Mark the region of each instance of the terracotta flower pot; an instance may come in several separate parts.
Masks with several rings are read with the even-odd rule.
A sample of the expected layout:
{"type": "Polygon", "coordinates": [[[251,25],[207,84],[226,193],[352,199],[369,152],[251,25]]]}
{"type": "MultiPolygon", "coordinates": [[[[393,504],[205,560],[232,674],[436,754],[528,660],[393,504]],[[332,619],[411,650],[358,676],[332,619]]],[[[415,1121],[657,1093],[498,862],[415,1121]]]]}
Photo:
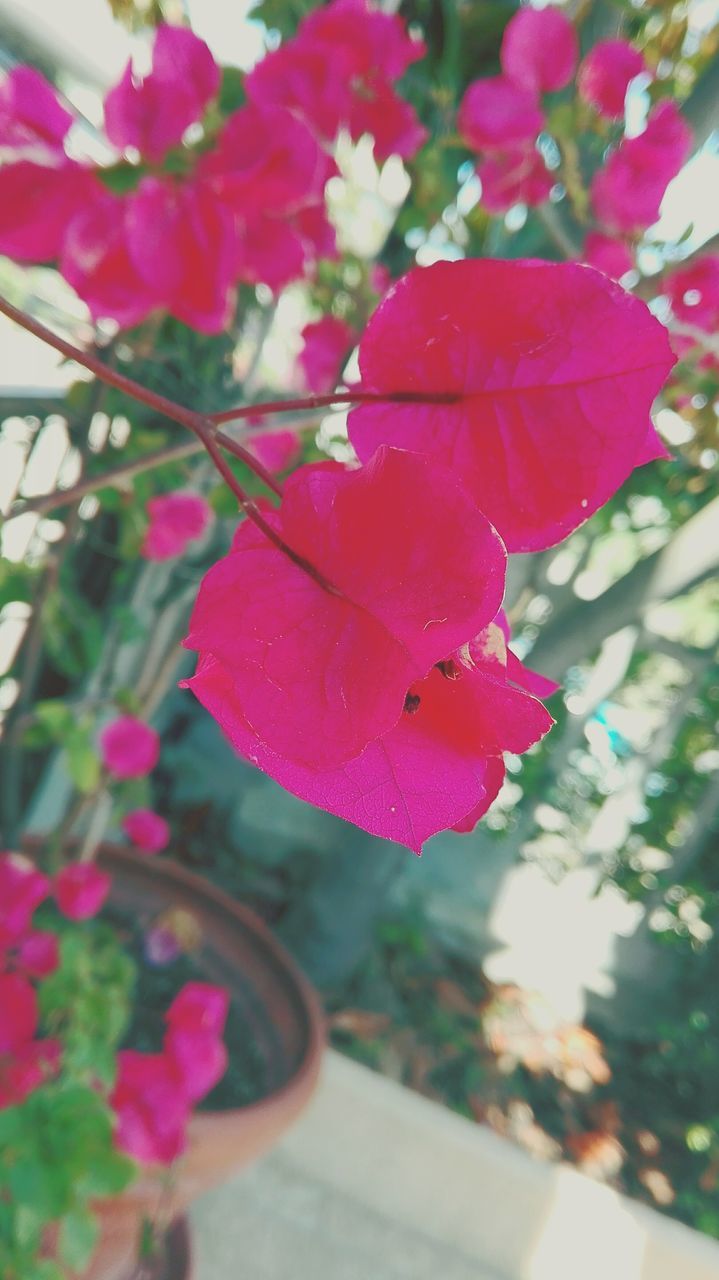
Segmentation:
{"type": "Polygon", "coordinates": [[[276,1142],[308,1102],[316,1084],[324,1043],[323,1021],[318,1000],[288,954],[254,913],[237,903],[199,877],[165,859],[142,858],[120,847],[104,846],[97,861],[113,876],[112,904],[134,913],[159,913],[172,905],[193,914],[202,933],[202,945],[196,959],[203,978],[227,987],[242,1011],[248,1033],[262,1056],[268,1087],[261,1100],[231,1111],[198,1113],[191,1121],[187,1151],[174,1167],[169,1184],[166,1169],[147,1170],[124,1194],[95,1203],[102,1227],[98,1248],[81,1280],[122,1280],[132,1272],[142,1224],[145,1218],[165,1226],[181,1215],[196,1198],[266,1152],[276,1142]]]}

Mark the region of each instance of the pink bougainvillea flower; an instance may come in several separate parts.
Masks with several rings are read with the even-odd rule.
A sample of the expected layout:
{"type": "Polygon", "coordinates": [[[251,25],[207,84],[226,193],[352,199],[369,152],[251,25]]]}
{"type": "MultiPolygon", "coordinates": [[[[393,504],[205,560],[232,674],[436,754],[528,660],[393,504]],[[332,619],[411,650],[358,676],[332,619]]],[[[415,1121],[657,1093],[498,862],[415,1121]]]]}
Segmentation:
{"type": "Polygon", "coordinates": [[[677,319],[707,332],[712,332],[719,327],[719,253],[706,253],[687,266],[672,271],[665,279],[663,290],[670,299],[673,312],[677,319]]]}
{"type": "Polygon", "coordinates": [[[468,87],[459,109],[458,126],[460,134],[469,147],[478,151],[497,151],[533,143],[544,124],[544,117],[534,89],[519,86],[502,75],[476,80],[468,87]]]}
{"type": "Polygon", "coordinates": [[[59,266],[60,272],[88,307],[94,320],[112,318],[122,327],[129,327],[140,322],[162,305],[163,300],[156,290],[149,287],[134,268],[128,250],[125,221],[128,207],[127,198],[113,195],[108,192],[71,220],[64,236],[59,266]]]}
{"type": "Polygon", "coordinates": [[[580,96],[606,118],[613,120],[622,118],[624,114],[626,92],[631,81],[647,68],[642,54],[625,40],[615,38],[598,41],[583,59],[577,77],[577,88],[580,96]]]}
{"type": "Polygon", "coordinates": [[[509,151],[494,153],[477,165],[477,173],[482,185],[481,203],[490,213],[503,213],[519,202],[533,207],[548,199],[555,181],[548,170],[541,154],[531,145],[509,151]]]}
{"type": "Polygon", "coordinates": [[[282,106],[260,105],[251,102],[232,114],[226,121],[211,152],[206,155],[199,171],[220,199],[231,207],[241,220],[246,220],[259,213],[292,213],[321,199],[327,179],[335,172],[335,167],[305,123],[282,106]]]}
{"type": "Polygon", "coordinates": [[[95,916],[101,909],[109,894],[111,886],[111,877],[92,863],[75,863],[66,866],[55,876],[54,893],[59,909],[67,918],[77,921],[88,919],[95,916]]]}
{"type": "Polygon", "coordinates": [[[301,451],[300,438],[296,432],[289,430],[281,431],[262,431],[246,439],[245,446],[260,463],[272,474],[279,474],[285,471],[296,461],[301,451]]]}
{"type": "Polygon", "coordinates": [[[211,568],[203,581],[190,624],[187,646],[215,658],[237,688],[236,698],[258,745],[317,770],[351,759],[399,720],[408,687],[454,648],[470,639],[497,612],[503,589],[505,554],[499,538],[450,470],[417,454],[382,448],[366,467],[352,471],[332,462],[302,467],[287,480],[282,506],[274,518],[279,533],[296,554],[313,564],[328,586],[322,585],[248,522],[239,527],[232,553],[211,568]]]}
{"type": "Polygon", "coordinates": [[[419,853],[424,841],[439,831],[466,822],[473,827],[497,795],[503,770],[499,758],[503,750],[523,752],[548,731],[553,721],[540,702],[529,695],[479,668],[467,669],[452,660],[409,687],[400,719],[382,737],[370,742],[358,756],[334,768],[309,767],[289,761],[258,741],[243,711],[241,691],[234,679],[215,658],[204,659],[190,685],[198,698],[217,721],[236,750],[294,794],[349,821],[372,834],[396,841],[419,853]]]}
{"type": "Polygon", "coordinates": [[[165,1016],[168,1026],[174,1030],[190,1033],[211,1033],[219,1038],[223,1033],[229,1008],[229,995],[225,989],[216,985],[195,981],[186,983],[173,1000],[165,1016]]]}
{"type": "Polygon", "coordinates": [[[47,1079],[57,1074],[60,1066],[61,1054],[61,1043],[54,1039],[41,1039],[36,1041],[32,1040],[15,1047],[11,1054],[0,1056],[0,1109],[20,1104],[47,1079]]]}
{"type": "Polygon", "coordinates": [[[338,0],[310,13],[301,23],[296,37],[265,57],[246,78],[247,95],[253,102],[286,106],[301,115],[318,135],[330,143],[343,125],[355,139],[368,131],[375,139],[375,154],[381,160],[394,153],[410,159],[427,136],[412,107],[395,94],[392,85],[411,63],[424,55],[425,45],[409,37],[400,18],[383,13],[365,0],[338,0]]]}
{"type": "Polygon", "coordinates": [[[190,1101],[173,1061],[166,1054],[146,1054],[132,1050],[123,1050],[118,1055],[118,1074],[110,1102],[116,1116],[116,1143],[120,1149],[141,1162],[169,1164],[181,1154],[186,1144],[186,1130],[190,1115],[190,1101]]]}
{"type": "Polygon", "coordinates": [[[141,555],[150,560],[165,560],[182,555],[189,543],[201,537],[207,529],[212,518],[212,511],[204,496],[190,492],[178,491],[148,499],[147,506],[149,525],[141,549],[141,555]]]}
{"type": "Polygon", "coordinates": [[[481,652],[483,661],[487,664],[488,658],[487,638],[494,655],[490,662],[505,670],[507,680],[539,698],[550,697],[560,689],[561,685],[555,681],[526,667],[516,656],[510,648],[511,636],[510,625],[504,610],[500,610],[490,628],[484,633],[484,637],[477,637],[470,647],[470,655],[474,647],[475,657],[478,647],[481,652]],[[497,636],[496,627],[501,632],[501,641],[497,636]]]}
{"type": "Polygon", "coordinates": [[[0,167],[0,252],[19,262],[38,263],[51,262],[59,257],[69,222],[86,208],[92,208],[97,199],[102,199],[102,190],[93,173],[70,160],[59,159],[54,162],[41,165],[29,160],[21,160],[0,167]]]}
{"type": "Polygon", "coordinates": [[[170,179],[146,177],[127,200],[125,223],[125,237],[128,255],[135,273],[142,282],[143,292],[159,298],[170,313],[200,332],[213,333],[220,331],[230,318],[234,301],[233,287],[237,274],[237,237],[234,218],[205,184],[192,182],[177,183],[170,179]]]}
{"type": "Polygon", "coordinates": [[[602,272],[617,281],[634,267],[633,255],[628,245],[621,240],[597,231],[591,231],[586,237],[582,254],[582,261],[602,272]]]}
{"type": "Polygon", "coordinates": [[[170,828],[165,819],[152,810],[144,808],[131,811],[125,816],[121,823],[122,829],[136,847],[147,853],[158,853],[167,847],[170,839],[170,828]]]}
{"type": "Polygon", "coordinates": [[[32,862],[23,855],[15,853],[0,854],[0,951],[18,943],[29,928],[35,909],[49,894],[51,886],[49,878],[37,870],[32,862]]]}
{"type": "Polygon", "coordinates": [[[38,1002],[34,988],[25,976],[18,973],[7,973],[0,973],[0,1054],[13,1053],[33,1038],[36,1030],[38,1021],[38,1002]]]}
{"type": "Polygon", "coordinates": [[[57,935],[49,931],[36,930],[28,933],[22,938],[18,946],[15,959],[17,965],[26,975],[36,978],[43,978],[55,971],[59,963],[59,944],[57,935]]]}
{"type": "Polygon", "coordinates": [[[149,773],[158,762],[160,750],[160,741],[158,733],[144,722],[132,715],[122,715],[106,726],[100,734],[99,743],[103,764],[115,778],[122,779],[142,777],[149,773]]]}
{"type": "Polygon", "coordinates": [[[592,203],[597,217],[607,228],[630,233],[647,228],[658,219],[662,200],[669,182],[679,173],[691,149],[691,131],[673,101],[666,100],[657,104],[650,113],[645,131],[636,137],[625,139],[610,156],[603,168],[596,173],[591,186],[592,203]]]}
{"type": "Polygon", "coordinates": [[[157,30],[153,49],[152,70],[146,77],[137,77],[130,62],[117,86],[110,91],[105,100],[105,127],[108,138],[120,149],[134,147],[150,161],[160,161],[170,147],[180,142],[188,126],[201,119],[206,106],[219,90],[220,71],[207,45],[188,28],[160,25],[157,30]]]}
{"type": "Polygon", "coordinates": [[[451,456],[458,473],[511,551],[535,550],[553,545],[584,521],[614,493],[636,466],[666,453],[649,420],[649,409],[673,364],[666,331],[643,303],[592,269],[578,265],[481,259],[439,263],[412,271],[391,290],[370,321],[359,346],[362,387],[369,392],[387,394],[387,402],[362,404],[349,414],[349,436],[362,462],[383,442],[438,458],[451,456]],[[406,404],[391,402],[392,391],[448,397],[447,403],[406,404]]]}
{"type": "Polygon", "coordinates": [[[326,46],[328,56],[336,55],[345,69],[355,76],[381,75],[391,82],[401,77],[410,65],[425,55],[426,47],[423,42],[410,36],[398,15],[383,13],[379,7],[368,0],[334,0],[334,2],[311,11],[300,24],[299,35],[304,39],[308,38],[326,46]]]}
{"type": "Polygon", "coordinates": [[[429,137],[429,132],[420,122],[413,107],[382,79],[375,78],[367,81],[362,94],[354,97],[348,114],[347,123],[350,134],[355,140],[368,133],[374,140],[374,153],[377,161],[382,162],[393,154],[407,160],[413,158],[429,137]]]}
{"type": "Polygon", "coordinates": [[[5,77],[0,87],[0,157],[15,157],[20,154],[27,159],[51,161],[64,154],[63,143],[73,121],[71,113],[61,104],[53,87],[38,70],[28,66],[15,66],[5,77]]]}
{"type": "Polygon", "coordinates": [[[504,74],[518,85],[540,93],[558,91],[570,83],[578,61],[579,47],[577,33],[570,19],[558,9],[550,5],[541,9],[526,7],[519,9],[506,25],[500,52],[500,61],[504,74]]]}
{"type": "Polygon", "coordinates": [[[303,374],[303,381],[308,390],[318,393],[328,392],[336,387],[342,369],[356,340],[356,334],[346,321],[331,315],[325,315],[318,321],[307,324],[302,331],[303,347],[297,359],[303,374]]]}
{"type": "Polygon", "coordinates": [[[188,1031],[171,1028],[165,1037],[164,1052],[174,1067],[186,1097],[192,1102],[200,1100],[213,1088],[226,1072],[228,1060],[227,1049],[221,1040],[211,1032],[188,1031]]]}

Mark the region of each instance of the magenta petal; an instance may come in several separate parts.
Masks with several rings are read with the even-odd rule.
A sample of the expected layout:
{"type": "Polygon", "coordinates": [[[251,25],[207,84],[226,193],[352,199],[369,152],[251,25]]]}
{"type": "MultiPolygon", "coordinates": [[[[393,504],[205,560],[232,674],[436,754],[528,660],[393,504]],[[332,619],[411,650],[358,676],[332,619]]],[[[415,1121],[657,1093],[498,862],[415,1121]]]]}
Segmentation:
{"type": "Polygon", "coordinates": [[[18,151],[27,159],[41,159],[53,154],[62,155],[64,139],[73,122],[73,117],[60,102],[52,85],[33,67],[20,65],[13,68],[6,76],[0,88],[0,150],[18,151]]]}
{"type": "Polygon", "coordinates": [[[441,462],[446,457],[512,552],[551,547],[579,525],[612,495],[645,456],[649,410],[674,362],[665,328],[651,314],[645,304],[593,270],[578,265],[480,260],[441,263],[413,270],[390,291],[373,316],[359,345],[362,386],[373,392],[405,391],[457,397],[454,404],[365,404],[351,411],[349,437],[363,462],[383,443],[421,452],[441,462]]]}
{"type": "Polygon", "coordinates": [[[600,114],[609,119],[620,119],[624,116],[625,97],[630,82],[644,70],[646,65],[642,54],[629,43],[621,39],[606,39],[595,44],[582,61],[577,78],[577,87],[580,97],[593,106],[600,114]]]}
{"type": "Polygon", "coordinates": [[[419,676],[490,622],[500,605],[504,587],[505,553],[499,537],[457,480],[457,476],[438,461],[402,450],[381,447],[361,470],[345,470],[329,464],[306,467],[289,478],[285,487],[284,528],[291,545],[314,563],[347,597],[373,613],[412,656],[419,676]]]}
{"type": "Polygon", "coordinates": [[[534,90],[528,87],[520,87],[504,77],[498,76],[474,81],[467,89],[458,113],[458,130],[468,146],[479,151],[503,150],[534,142],[544,123],[544,116],[534,90]]]}
{"type": "Polygon", "coordinates": [[[190,91],[194,99],[193,120],[199,120],[206,105],[220,90],[221,72],[207,44],[189,28],[162,23],[157,29],[153,48],[152,75],[166,85],[180,85],[186,91],[190,91]]]}
{"type": "Polygon", "coordinates": [[[401,843],[418,853],[428,837],[456,824],[481,805],[487,806],[495,796],[496,768],[488,763],[485,741],[495,753],[499,737],[504,742],[503,721],[494,722],[497,715],[516,718],[519,724],[509,727],[509,734],[520,750],[546,732],[552,720],[537,701],[484,676],[448,681],[436,671],[412,688],[421,698],[416,714],[403,714],[398,724],[379,741],[370,743],[360,756],[333,770],[308,769],[289,762],[257,744],[237,702],[235,685],[218,663],[208,659],[189,683],[197,697],[216,719],[236,750],[296,795],[351,822],[370,833],[401,843]]]}
{"type": "Polygon", "coordinates": [[[125,221],[128,203],[124,200],[108,193],[92,205],[74,217],[67,228],[60,263],[60,272],[87,305],[94,319],[114,319],[120,326],[127,327],[136,324],[161,305],[163,300],[157,292],[149,288],[135,270],[129,257],[125,221]]]}
{"type": "Polygon", "coordinates": [[[305,325],[301,333],[303,344],[298,360],[307,389],[319,393],[330,391],[336,387],[342,369],[356,340],[356,335],[350,326],[340,318],[326,314],[318,321],[305,325]]]}
{"type": "Polygon", "coordinates": [[[485,794],[479,803],[462,819],[453,825],[452,830],[459,833],[464,834],[473,831],[477,824],[485,814],[498,795],[503,784],[506,772],[503,760],[499,757],[487,759],[484,784],[485,794]]]}
{"type": "Polygon", "coordinates": [[[165,1015],[166,1021],[171,1028],[191,1033],[210,1033],[216,1037],[222,1036],[229,1008],[229,995],[226,989],[213,984],[194,981],[186,983],[174,998],[165,1015]]]}
{"type": "Polygon", "coordinates": [[[550,697],[562,687],[559,683],[528,668],[508,649],[507,654],[507,678],[520,687],[540,699],[550,697]]]}
{"type": "Polygon", "coordinates": [[[61,253],[69,221],[85,208],[102,199],[102,190],[93,174],[71,160],[63,160],[52,166],[37,164],[27,159],[0,167],[0,252],[20,262],[41,263],[57,259],[61,253]]]}
{"type": "Polygon", "coordinates": [[[32,1039],[36,1029],[38,1020],[38,1004],[35,990],[26,977],[15,973],[0,973],[0,1055],[15,1052],[32,1039]]]}
{"type": "Polygon", "coordinates": [[[322,767],[358,754],[369,740],[381,734],[399,718],[407,688],[416,673],[407,652],[379,621],[351,602],[327,592],[248,524],[241,527],[234,552],[213,566],[204,578],[191,620],[186,646],[215,656],[231,672],[241,691],[243,714],[257,734],[257,749],[264,745],[306,764],[322,767]]]}
{"type": "Polygon", "coordinates": [[[60,911],[69,919],[80,921],[94,917],[100,910],[108,897],[111,886],[111,877],[92,863],[75,863],[65,866],[55,877],[54,893],[60,911]]]}
{"type": "Polygon", "coordinates": [[[576,68],[579,52],[579,44],[576,31],[570,19],[558,9],[549,5],[541,9],[529,7],[520,8],[510,20],[505,29],[500,52],[500,60],[504,74],[518,85],[541,93],[558,91],[569,84],[576,68]]]}

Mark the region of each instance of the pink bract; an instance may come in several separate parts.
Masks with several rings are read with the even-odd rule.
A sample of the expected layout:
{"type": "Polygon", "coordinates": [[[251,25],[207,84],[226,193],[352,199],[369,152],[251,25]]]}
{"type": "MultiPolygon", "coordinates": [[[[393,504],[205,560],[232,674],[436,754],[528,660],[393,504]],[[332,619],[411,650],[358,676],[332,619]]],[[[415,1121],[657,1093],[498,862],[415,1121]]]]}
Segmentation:
{"type": "Polygon", "coordinates": [[[160,748],[160,739],[156,731],[138,718],[128,715],[122,715],[106,726],[100,734],[99,742],[103,763],[110,773],[120,779],[143,777],[154,768],[159,758],[160,748]]]}
{"type": "Polygon", "coordinates": [[[5,947],[15,945],[28,930],[36,907],[49,895],[51,885],[49,878],[37,870],[29,859],[18,853],[5,853],[0,856],[0,951],[5,947]]]}
{"type": "Polygon", "coordinates": [[[61,1050],[60,1041],[53,1039],[41,1039],[36,1041],[32,1040],[15,1047],[11,1054],[3,1062],[0,1058],[0,1108],[18,1105],[48,1078],[56,1074],[60,1068],[61,1050]]]}
{"type": "Polygon", "coordinates": [[[38,1002],[34,988],[27,978],[17,973],[0,973],[0,1054],[12,1053],[31,1040],[35,1033],[38,1021],[38,1002]]]}
{"type": "Polygon", "coordinates": [[[402,76],[411,64],[425,55],[426,48],[423,42],[410,37],[401,18],[394,14],[383,13],[380,8],[369,0],[334,0],[333,3],[315,9],[304,18],[299,27],[298,37],[302,39],[310,38],[326,46],[328,58],[336,55],[350,74],[356,76],[379,75],[393,81],[402,76]]]}
{"type": "Polygon", "coordinates": [[[307,324],[302,331],[303,347],[297,360],[302,370],[304,384],[308,390],[318,393],[330,391],[336,387],[341,372],[357,336],[352,328],[340,318],[326,314],[320,320],[307,324]]]}
{"type": "Polygon", "coordinates": [[[168,1026],[174,1030],[189,1033],[210,1033],[218,1037],[223,1033],[229,1007],[229,996],[224,988],[211,984],[200,982],[188,982],[175,997],[165,1015],[168,1026]]]}
{"type": "Polygon", "coordinates": [[[584,58],[580,66],[577,78],[577,88],[580,96],[607,119],[621,119],[624,114],[626,91],[631,81],[647,68],[642,54],[624,39],[608,39],[597,42],[584,58]]]}
{"type": "Polygon", "coordinates": [[[59,158],[43,165],[24,159],[0,167],[0,252],[19,262],[40,263],[55,261],[62,251],[68,225],[73,218],[102,198],[102,190],[93,173],[70,160],[59,158]]]}
{"type": "Polygon", "coordinates": [[[451,472],[425,458],[399,450],[380,449],[367,467],[353,471],[330,462],[300,469],[287,480],[282,507],[275,517],[277,528],[293,551],[313,563],[332,588],[321,585],[248,523],[239,528],[233,551],[206,574],[193,612],[187,646],[217,659],[237,688],[237,698],[260,746],[315,769],[332,767],[356,755],[399,720],[407,689],[449,651],[468,640],[497,612],[503,590],[505,555],[498,537],[451,472]]]}
{"type": "Polygon", "coordinates": [[[223,330],[230,317],[234,300],[233,286],[237,275],[237,237],[234,218],[205,184],[188,182],[178,183],[169,179],[149,177],[141,181],[136,191],[128,198],[125,219],[125,241],[132,268],[141,281],[143,292],[159,299],[169,312],[200,332],[213,333],[223,330]]]}
{"type": "Polygon", "coordinates": [[[69,222],[64,239],[59,267],[61,273],[87,305],[94,320],[112,318],[122,327],[129,327],[141,321],[162,305],[162,298],[156,290],[148,286],[135,269],[129,255],[126,230],[127,199],[106,193],[69,222]]]}
{"type": "Polygon", "coordinates": [[[297,432],[287,430],[283,431],[262,431],[246,439],[245,446],[252,455],[272,474],[279,474],[285,471],[296,461],[301,451],[301,443],[297,432]]]}
{"type": "Polygon", "coordinates": [[[186,1144],[186,1129],[190,1116],[190,1101],[173,1061],[166,1054],[145,1054],[131,1050],[123,1050],[118,1055],[118,1073],[115,1087],[110,1099],[117,1121],[115,1140],[120,1149],[141,1162],[169,1164],[181,1154],[186,1144]]]}
{"type": "Polygon", "coordinates": [[[428,131],[420,122],[413,107],[395,92],[392,87],[379,78],[368,81],[362,94],[354,97],[347,118],[347,124],[351,135],[355,140],[368,133],[374,140],[374,154],[379,163],[393,154],[405,159],[413,158],[429,137],[428,131]]]}
{"type": "Polygon", "coordinates": [[[132,146],[150,161],[160,161],[170,147],[180,142],[186,129],[201,118],[207,104],[219,89],[220,72],[206,44],[188,29],[161,24],[155,37],[152,71],[143,78],[135,76],[130,62],[117,86],[110,91],[105,100],[105,129],[110,140],[122,150],[132,146]]]}
{"type": "Polygon", "coordinates": [[[207,501],[201,495],[188,492],[179,491],[157,496],[147,501],[149,524],[140,552],[146,559],[160,561],[180,556],[186,549],[189,543],[201,537],[212,519],[212,511],[207,501]]]}
{"type": "Polygon", "coordinates": [[[477,174],[481,182],[481,203],[490,213],[503,213],[519,202],[533,207],[548,199],[555,182],[541,155],[534,147],[530,146],[509,151],[492,154],[477,166],[477,174]]]}
{"type": "Polygon", "coordinates": [[[60,102],[53,87],[40,72],[30,66],[16,66],[6,76],[0,86],[0,156],[20,154],[26,159],[47,160],[62,155],[64,139],[73,121],[73,117],[60,102]]]}
{"type": "Polygon", "coordinates": [[[706,253],[687,266],[672,271],[665,280],[664,291],[670,299],[673,313],[679,320],[708,332],[719,328],[719,253],[706,253]]]}
{"type": "Polygon", "coordinates": [[[192,1102],[199,1101],[215,1086],[225,1073],[228,1062],[227,1050],[221,1040],[211,1032],[186,1031],[172,1028],[165,1037],[164,1052],[173,1065],[186,1096],[192,1102]]]}
{"type": "Polygon", "coordinates": [[[55,877],[54,892],[58,906],[63,915],[72,920],[79,921],[94,917],[101,909],[109,895],[111,884],[110,876],[91,863],[74,863],[63,868],[55,877]]]}
{"type": "Polygon", "coordinates": [[[474,81],[468,88],[458,111],[458,130],[468,146],[478,151],[496,151],[534,142],[544,123],[544,116],[534,90],[518,86],[505,77],[497,76],[474,81]]]}
{"type": "Polygon", "coordinates": [[[439,263],[412,271],[390,291],[373,316],[360,343],[361,381],[366,391],[388,394],[388,403],[363,404],[349,414],[349,436],[362,462],[382,443],[415,450],[438,460],[451,456],[458,473],[511,551],[537,550],[555,544],[585,520],[613,494],[638,464],[666,454],[648,418],[651,406],[674,362],[665,330],[644,304],[593,270],[579,265],[481,259],[439,263]],[[447,403],[404,404],[391,402],[392,391],[450,397],[447,403]]]}
{"type": "Polygon", "coordinates": [[[518,85],[542,93],[560,90],[570,83],[578,61],[579,49],[577,33],[570,19],[558,9],[550,5],[541,9],[526,7],[520,9],[510,20],[505,29],[500,52],[500,61],[504,74],[518,85]]]}
{"type": "Polygon", "coordinates": [[[170,829],[168,823],[160,815],[149,809],[136,809],[127,814],[122,821],[122,829],[135,846],[146,853],[158,853],[167,847],[170,839],[170,829]]]}
{"type": "Polygon", "coordinates": [[[591,189],[592,203],[598,219],[608,228],[630,233],[645,229],[658,219],[662,200],[669,182],[679,173],[691,149],[692,134],[673,100],[664,100],[655,106],[650,113],[645,131],[637,137],[624,140],[593,179],[591,189]]]}
{"type": "Polygon", "coordinates": [[[237,686],[216,660],[205,659],[190,684],[197,697],[216,719],[236,750],[292,793],[351,822],[374,835],[396,841],[417,852],[431,835],[467,820],[472,827],[493,801],[501,784],[501,751],[524,751],[547,732],[553,720],[536,699],[479,670],[470,671],[455,665],[451,679],[434,667],[426,678],[410,685],[401,719],[378,740],[370,742],[359,756],[333,769],[309,768],[283,758],[258,742],[243,713],[237,686]]]}
{"type": "Polygon", "coordinates": [[[38,930],[27,933],[18,946],[16,956],[16,962],[19,968],[30,977],[43,978],[55,971],[59,963],[59,944],[57,935],[51,932],[38,930]]]}
{"type": "Polygon", "coordinates": [[[582,256],[582,260],[613,279],[618,280],[634,267],[633,255],[629,247],[621,240],[594,230],[588,234],[585,240],[582,256]]]}

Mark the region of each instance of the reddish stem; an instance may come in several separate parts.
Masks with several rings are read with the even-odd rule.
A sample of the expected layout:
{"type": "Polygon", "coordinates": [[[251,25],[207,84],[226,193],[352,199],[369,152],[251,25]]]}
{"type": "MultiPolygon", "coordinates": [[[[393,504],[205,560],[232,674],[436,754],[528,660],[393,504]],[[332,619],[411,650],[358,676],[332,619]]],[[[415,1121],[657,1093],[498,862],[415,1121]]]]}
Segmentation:
{"type": "Polygon", "coordinates": [[[184,407],[158,393],[153,392],[80,349],[16,307],[0,296],[0,312],[62,354],[85,367],[100,380],[186,427],[200,439],[218,471],[226,482],[248,517],[279,550],[306,572],[326,590],[338,595],[337,589],[310,563],[292,549],[265,519],[253,500],[240,484],[219,448],[219,443],[242,460],[280,496],[283,490],[260,463],[240,445],[222,432],[217,432],[213,420],[184,407]]]}
{"type": "Polygon", "coordinates": [[[209,415],[210,419],[217,424],[253,416],[262,416],[300,410],[312,410],[337,404],[370,402],[413,403],[435,403],[444,404],[453,403],[461,398],[457,393],[435,393],[419,391],[374,392],[357,389],[298,398],[256,403],[209,415]]]}
{"type": "Polygon", "coordinates": [[[276,480],[256,458],[240,444],[223,434],[215,432],[214,419],[191,410],[158,393],[151,391],[115,369],[108,366],[95,356],[83,351],[16,307],[0,296],[0,312],[62,354],[80,364],[91,372],[100,380],[191,430],[206,446],[207,438],[217,435],[225,448],[239,458],[278,496],[282,496],[282,490],[276,480]]]}

